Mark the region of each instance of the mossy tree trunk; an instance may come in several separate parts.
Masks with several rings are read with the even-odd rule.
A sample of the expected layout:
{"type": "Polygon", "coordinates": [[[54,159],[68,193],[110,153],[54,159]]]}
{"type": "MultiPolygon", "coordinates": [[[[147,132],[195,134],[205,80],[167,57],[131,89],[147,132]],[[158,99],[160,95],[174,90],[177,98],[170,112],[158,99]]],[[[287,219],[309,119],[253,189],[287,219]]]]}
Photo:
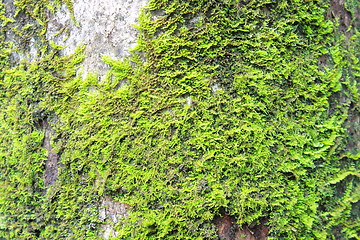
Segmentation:
{"type": "Polygon", "coordinates": [[[360,59],[360,3],[355,0],[308,1],[292,0],[271,0],[149,1],[139,16],[135,29],[129,29],[129,23],[135,23],[134,14],[145,1],[118,1],[119,9],[100,4],[85,6],[84,2],[23,0],[19,1],[1,1],[0,68],[0,239],[96,239],[100,238],[132,239],[359,239],[360,233],[360,150],[360,108],[359,97],[360,59]],[[137,36],[137,44],[126,39],[137,36]],[[86,45],[77,47],[83,37],[86,45]],[[123,47],[134,47],[126,53],[123,47]]]}

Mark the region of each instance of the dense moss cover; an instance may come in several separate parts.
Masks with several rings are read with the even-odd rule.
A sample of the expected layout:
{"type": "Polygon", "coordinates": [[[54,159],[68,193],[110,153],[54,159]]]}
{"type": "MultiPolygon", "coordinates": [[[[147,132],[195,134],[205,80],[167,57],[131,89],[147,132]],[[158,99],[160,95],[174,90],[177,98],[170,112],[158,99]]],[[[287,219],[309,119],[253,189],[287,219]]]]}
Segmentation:
{"type": "MultiPolygon", "coordinates": [[[[13,64],[10,57],[16,46],[5,41],[5,33],[17,18],[8,18],[3,3],[1,10],[2,17],[0,91],[0,197],[1,215],[0,236],[6,239],[96,239],[102,220],[98,215],[100,198],[106,196],[131,206],[130,216],[117,224],[118,239],[216,239],[215,217],[225,213],[236,218],[239,225],[251,224],[265,218],[270,231],[270,239],[359,239],[360,230],[359,213],[360,185],[359,150],[350,146],[354,138],[346,131],[349,125],[359,129],[359,123],[350,122],[350,116],[359,115],[360,35],[354,12],[360,10],[357,1],[347,1],[346,5],[354,18],[347,34],[339,30],[339,21],[327,19],[330,11],[328,2],[291,0],[252,0],[160,1],[152,0],[139,19],[139,40],[131,58],[121,61],[103,58],[112,68],[105,81],[98,83],[96,75],[75,76],[77,65],[84,57],[81,48],[72,56],[58,57],[59,47],[44,41],[38,60],[13,64]],[[47,154],[42,145],[44,135],[40,122],[47,120],[54,130],[53,147],[62,158],[57,182],[46,189],[42,178],[47,154]]],[[[19,13],[26,12],[39,23],[22,30],[42,29],[31,33],[42,37],[46,28],[46,9],[55,9],[60,3],[24,0],[17,2],[19,13]]]]}

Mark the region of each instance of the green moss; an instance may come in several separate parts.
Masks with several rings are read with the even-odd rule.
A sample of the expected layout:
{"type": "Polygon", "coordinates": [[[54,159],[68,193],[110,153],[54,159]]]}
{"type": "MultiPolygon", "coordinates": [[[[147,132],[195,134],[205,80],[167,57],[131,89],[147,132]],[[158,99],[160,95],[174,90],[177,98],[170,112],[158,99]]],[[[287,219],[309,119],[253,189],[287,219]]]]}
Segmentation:
{"type": "MultiPolygon", "coordinates": [[[[346,127],[351,114],[359,114],[359,31],[353,22],[353,35],[347,40],[334,23],[323,18],[329,4],[322,1],[190,1],[151,1],[139,20],[139,40],[131,58],[120,61],[104,57],[104,61],[112,67],[106,79],[99,84],[95,75],[74,77],[77,63],[82,60],[81,48],[75,55],[60,58],[49,47],[41,60],[9,68],[2,72],[0,85],[1,103],[0,121],[1,211],[6,219],[5,229],[0,229],[2,236],[9,238],[79,238],[96,239],[100,224],[105,223],[98,216],[98,204],[101,197],[106,196],[131,206],[129,217],[117,223],[118,239],[216,239],[214,218],[224,212],[235,217],[239,225],[256,223],[260,218],[267,218],[271,239],[359,239],[359,216],[355,214],[359,197],[359,153],[357,149],[348,150],[349,138],[346,127]],[[56,134],[53,145],[62,158],[58,181],[43,195],[42,176],[46,154],[41,146],[43,133],[35,127],[40,119],[49,119],[56,134]],[[329,60],[324,66],[318,62],[321,56],[329,60]],[[153,14],[160,13],[154,21],[153,14]]],[[[2,64],[8,66],[6,42],[2,41],[2,64]]]]}

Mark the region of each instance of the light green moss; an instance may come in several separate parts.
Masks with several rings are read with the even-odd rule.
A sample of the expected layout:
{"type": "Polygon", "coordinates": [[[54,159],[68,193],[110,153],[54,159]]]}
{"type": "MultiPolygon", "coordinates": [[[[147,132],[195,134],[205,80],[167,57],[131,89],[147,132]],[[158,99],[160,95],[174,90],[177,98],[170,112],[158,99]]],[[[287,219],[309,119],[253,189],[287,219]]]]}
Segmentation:
{"type": "Polygon", "coordinates": [[[359,199],[359,151],[348,151],[349,136],[345,128],[351,114],[359,114],[359,31],[354,26],[352,36],[348,41],[331,21],[323,18],[329,3],[321,1],[223,1],[151,1],[139,20],[139,40],[131,59],[115,60],[105,57],[104,61],[112,67],[106,80],[99,84],[95,75],[74,77],[77,64],[84,58],[81,49],[72,56],[59,58],[49,47],[40,61],[9,68],[6,43],[2,41],[2,63],[7,69],[1,73],[0,98],[3,108],[0,113],[1,210],[7,221],[5,230],[0,229],[1,235],[7,238],[84,239],[96,239],[99,229],[92,227],[104,223],[98,217],[98,203],[103,195],[131,206],[130,215],[116,226],[120,239],[216,239],[215,218],[224,212],[235,217],[239,225],[254,223],[261,218],[267,218],[271,237],[275,239],[333,239],[335,235],[342,239],[359,239],[359,217],[356,213],[359,199]],[[53,145],[62,158],[58,181],[43,195],[42,176],[46,154],[41,147],[43,133],[35,128],[36,122],[44,118],[51,122],[56,134],[53,145]],[[321,56],[325,56],[327,63],[322,65],[318,62],[321,56]],[[152,20],[156,10],[165,14],[152,20]]]}

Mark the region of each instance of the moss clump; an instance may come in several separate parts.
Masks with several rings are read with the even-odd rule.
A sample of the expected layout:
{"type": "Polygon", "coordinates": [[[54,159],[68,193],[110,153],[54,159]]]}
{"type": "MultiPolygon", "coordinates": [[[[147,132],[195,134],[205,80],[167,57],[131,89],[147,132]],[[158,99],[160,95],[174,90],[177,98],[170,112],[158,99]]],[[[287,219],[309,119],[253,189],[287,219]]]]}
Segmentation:
{"type": "Polygon", "coordinates": [[[33,234],[40,238],[95,238],[102,220],[98,216],[98,203],[103,195],[131,206],[130,216],[117,224],[118,239],[216,239],[214,218],[224,212],[235,217],[239,225],[256,223],[259,219],[267,218],[271,239],[359,239],[359,216],[355,214],[358,208],[359,192],[359,150],[348,150],[349,142],[346,126],[350,113],[359,115],[359,32],[354,23],[352,37],[348,39],[337,28],[337,24],[323,18],[330,5],[322,1],[232,1],[220,0],[216,1],[151,1],[139,20],[139,42],[131,58],[120,61],[103,58],[112,68],[104,82],[98,83],[95,75],[73,78],[75,65],[81,58],[76,57],[58,58],[54,54],[40,61],[46,66],[35,78],[28,74],[34,64],[22,70],[21,66],[3,73],[0,84],[2,105],[8,107],[1,111],[1,185],[11,186],[1,200],[1,211],[6,216],[7,227],[1,232],[6,236],[25,238],[33,234]],[[61,157],[62,165],[57,183],[48,190],[46,195],[41,195],[41,164],[45,159],[45,154],[41,149],[41,132],[35,129],[36,121],[28,111],[28,96],[32,94],[48,119],[58,119],[51,124],[57,134],[54,145],[61,157]],[[54,77],[53,68],[61,75],[60,80],[54,77]],[[328,59],[326,64],[319,64],[320,57],[328,59]],[[16,212],[19,205],[27,211],[16,212]],[[23,115],[14,114],[22,108],[23,115]]]}
{"type": "Polygon", "coordinates": [[[61,47],[50,44],[45,38],[49,9],[56,9],[57,3],[46,1],[29,1],[0,2],[1,31],[0,37],[0,169],[0,239],[20,239],[57,238],[60,233],[50,233],[51,224],[56,220],[53,216],[53,212],[49,212],[45,202],[46,198],[43,177],[44,168],[48,153],[42,146],[44,134],[38,123],[45,119],[53,117],[52,103],[61,96],[59,89],[63,82],[67,82],[74,77],[77,64],[82,61],[83,55],[80,48],[74,55],[61,57],[57,54],[61,47]],[[35,56],[29,56],[28,43],[32,37],[37,43],[35,56]],[[34,58],[32,62],[26,59],[34,58]]]}

